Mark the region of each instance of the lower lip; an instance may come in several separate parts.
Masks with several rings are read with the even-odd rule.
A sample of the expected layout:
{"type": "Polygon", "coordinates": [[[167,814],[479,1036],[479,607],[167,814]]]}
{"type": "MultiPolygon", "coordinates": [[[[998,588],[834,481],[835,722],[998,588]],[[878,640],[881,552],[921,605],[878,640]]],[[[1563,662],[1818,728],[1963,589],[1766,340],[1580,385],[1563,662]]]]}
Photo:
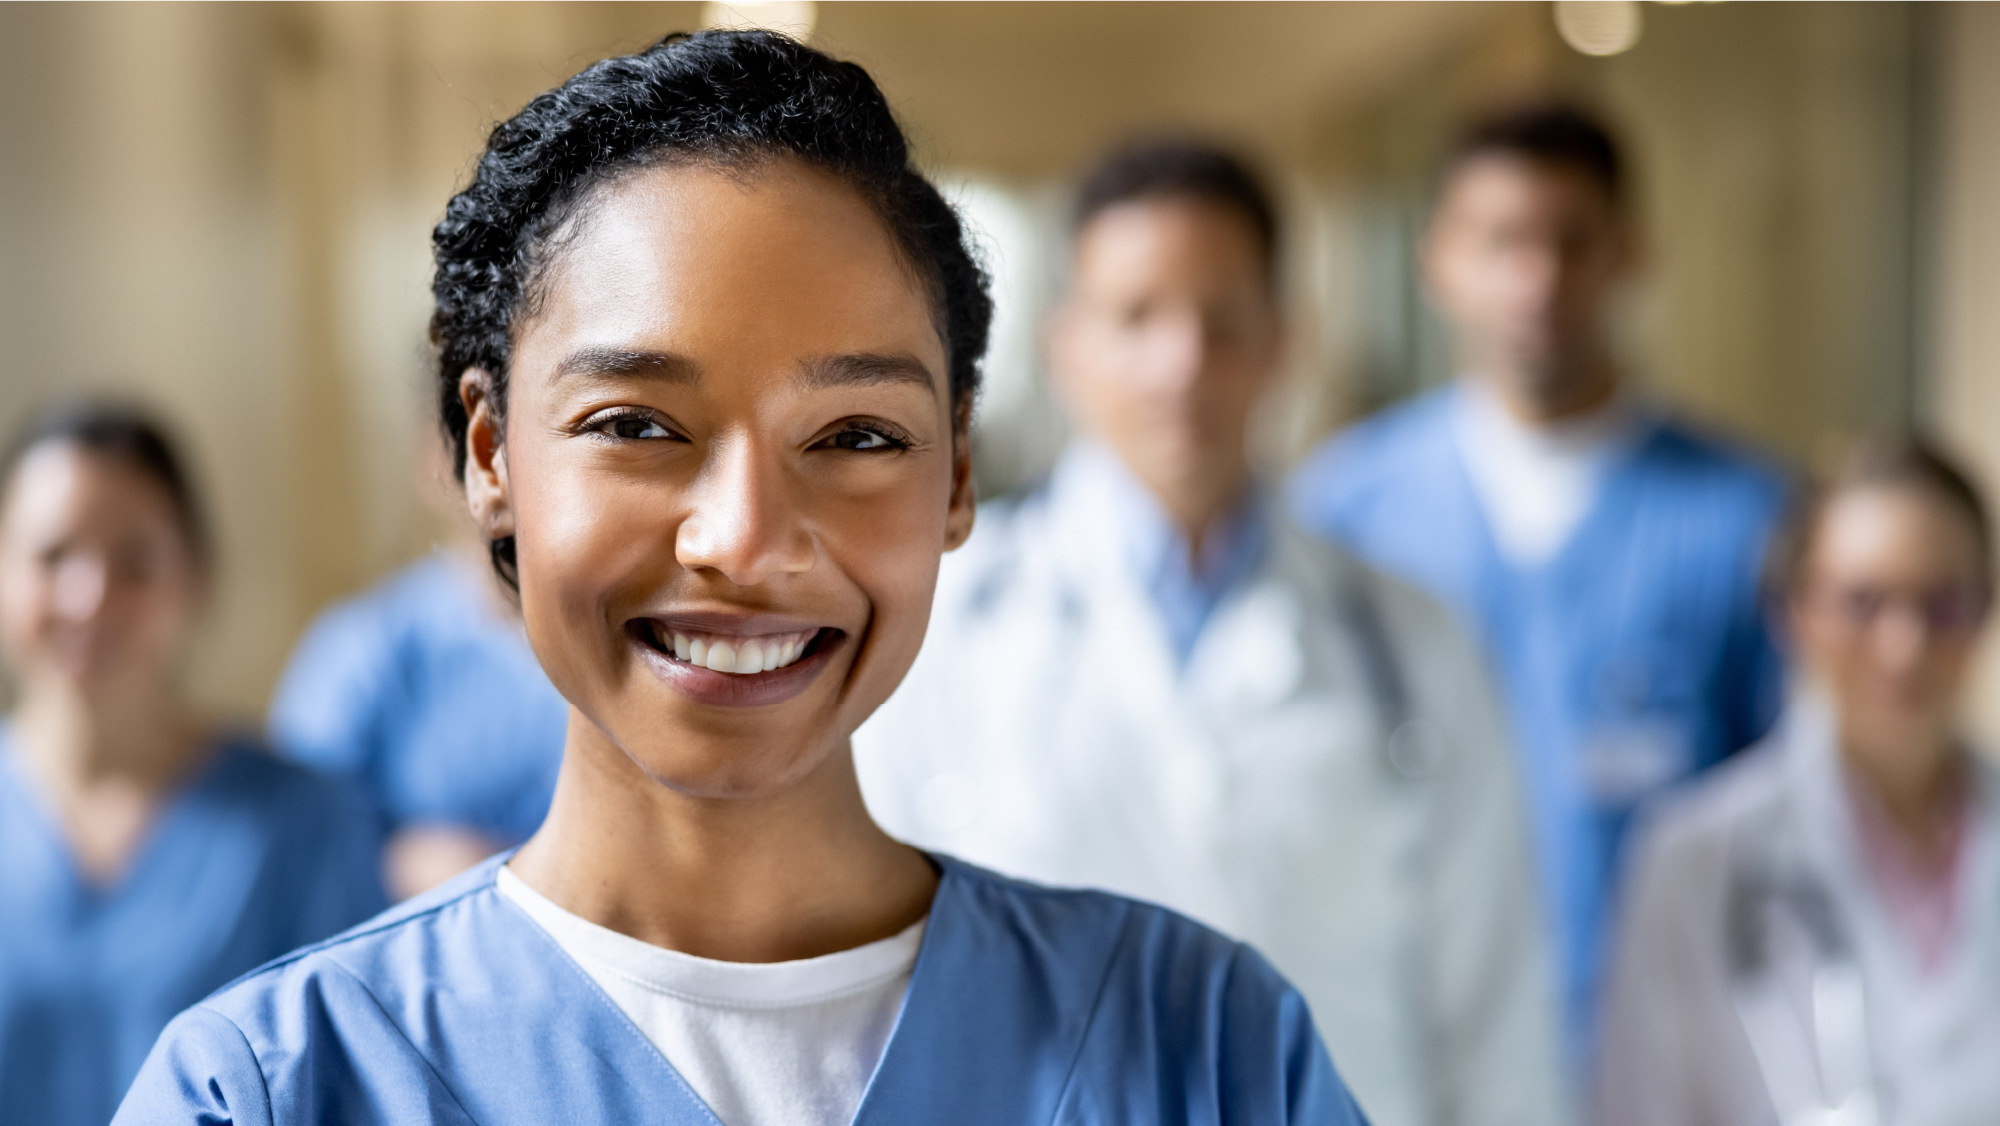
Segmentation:
{"type": "Polygon", "coordinates": [[[627,637],[629,642],[662,680],[695,703],[726,707],[758,707],[783,703],[802,693],[826,666],[833,654],[846,644],[846,634],[837,632],[832,638],[816,638],[813,651],[789,666],[761,673],[731,675],[675,659],[636,638],[627,637]]]}

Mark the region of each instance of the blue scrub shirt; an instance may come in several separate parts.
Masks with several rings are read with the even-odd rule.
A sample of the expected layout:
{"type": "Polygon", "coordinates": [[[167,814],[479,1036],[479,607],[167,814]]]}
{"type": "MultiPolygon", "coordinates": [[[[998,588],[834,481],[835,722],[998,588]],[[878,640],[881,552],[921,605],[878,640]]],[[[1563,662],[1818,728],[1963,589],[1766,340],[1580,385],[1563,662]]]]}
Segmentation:
{"type": "Polygon", "coordinates": [[[161,810],[126,872],[108,886],[86,880],[43,797],[21,777],[5,724],[0,724],[0,1123],[99,1126],[109,1119],[161,1030],[177,1014],[236,977],[303,944],[320,940],[383,910],[379,820],[358,792],[241,743],[226,744],[161,810]]]}
{"type": "Polygon", "coordinates": [[[1535,569],[1518,568],[1503,557],[1459,453],[1452,422],[1458,388],[1448,388],[1383,412],[1329,441],[1308,458],[1291,481],[1290,497],[1299,521],[1441,600],[1482,636],[1504,688],[1536,832],[1545,891],[1561,948],[1573,1048],[1582,1058],[1594,1024],[1595,986],[1623,835],[1635,806],[1650,794],[1758,740],[1772,725],[1782,699],[1782,667],[1766,626],[1758,585],[1765,543],[1786,495],[1784,479],[1770,466],[1678,424],[1656,418],[1605,473],[1592,507],[1555,557],[1535,569]]]}
{"type": "MultiPolygon", "coordinates": [[[[1327,1058],[1302,999],[1254,951],[1166,910],[1106,894],[1040,888],[936,856],[942,876],[900,1017],[854,1120],[857,1126],[1162,1123],[1362,1126],[1363,1119],[1327,1058]]],[[[180,1017],[162,1038],[114,1121],[118,1124],[407,1124],[716,1126],[716,1118],[658,1050],[548,935],[495,888],[498,857],[358,931],[267,968],[180,1017]]]]}
{"type": "Polygon", "coordinates": [[[422,824],[450,825],[478,830],[502,847],[518,844],[532,834],[547,813],[561,759],[568,716],[567,704],[551,685],[517,625],[495,617],[471,576],[442,554],[426,558],[358,597],[327,610],[306,633],[283,676],[270,711],[269,732],[283,754],[319,769],[357,779],[384,811],[394,828],[422,824]]]}

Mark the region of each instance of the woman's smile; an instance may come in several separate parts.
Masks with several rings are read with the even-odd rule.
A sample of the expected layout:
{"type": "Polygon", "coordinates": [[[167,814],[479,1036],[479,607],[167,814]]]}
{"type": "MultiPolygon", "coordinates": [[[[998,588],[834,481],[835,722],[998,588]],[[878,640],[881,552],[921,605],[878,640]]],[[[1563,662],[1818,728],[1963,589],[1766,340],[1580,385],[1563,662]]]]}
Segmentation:
{"type": "Polygon", "coordinates": [[[668,685],[695,703],[732,707],[751,707],[782,703],[798,695],[823,672],[849,639],[845,630],[768,615],[741,617],[711,611],[632,618],[625,623],[626,637],[643,662],[668,685]]]}

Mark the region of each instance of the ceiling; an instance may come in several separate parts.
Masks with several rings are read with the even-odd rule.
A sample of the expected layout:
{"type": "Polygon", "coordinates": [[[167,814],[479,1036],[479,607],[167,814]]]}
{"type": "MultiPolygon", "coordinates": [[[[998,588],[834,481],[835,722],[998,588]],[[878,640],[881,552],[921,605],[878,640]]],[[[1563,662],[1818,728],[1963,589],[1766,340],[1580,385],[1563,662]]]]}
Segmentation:
{"type": "MultiPolygon", "coordinates": [[[[821,0],[814,44],[869,67],[906,121],[928,164],[1030,178],[1067,171],[1098,146],[1134,131],[1173,125],[1221,134],[1268,157],[1295,162],[1310,158],[1319,126],[1344,108],[1421,73],[1473,38],[1518,21],[1526,4],[1406,2],[1334,3],[1195,0],[1180,3],[977,0],[947,3],[821,0]]],[[[312,6],[320,33],[346,26],[395,24],[390,36],[417,74],[419,100],[448,93],[466,120],[492,121],[594,59],[638,49],[664,32],[699,26],[699,3],[469,4],[312,6]]]]}

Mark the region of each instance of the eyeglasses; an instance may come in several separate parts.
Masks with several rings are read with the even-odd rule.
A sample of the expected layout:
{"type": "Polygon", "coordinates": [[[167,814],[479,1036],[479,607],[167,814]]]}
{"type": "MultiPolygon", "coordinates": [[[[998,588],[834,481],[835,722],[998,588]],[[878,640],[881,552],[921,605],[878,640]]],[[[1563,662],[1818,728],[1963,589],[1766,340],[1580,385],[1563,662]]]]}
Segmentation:
{"type": "Polygon", "coordinates": [[[1858,630],[1872,629],[1888,612],[1905,611],[1936,634],[1963,635],[1975,632],[1985,618],[1990,599],[1986,589],[1970,584],[1953,584],[1925,590],[1897,590],[1876,585],[1859,584],[1851,586],[1816,586],[1809,589],[1808,598],[1813,604],[1837,617],[1843,625],[1858,630]]]}

